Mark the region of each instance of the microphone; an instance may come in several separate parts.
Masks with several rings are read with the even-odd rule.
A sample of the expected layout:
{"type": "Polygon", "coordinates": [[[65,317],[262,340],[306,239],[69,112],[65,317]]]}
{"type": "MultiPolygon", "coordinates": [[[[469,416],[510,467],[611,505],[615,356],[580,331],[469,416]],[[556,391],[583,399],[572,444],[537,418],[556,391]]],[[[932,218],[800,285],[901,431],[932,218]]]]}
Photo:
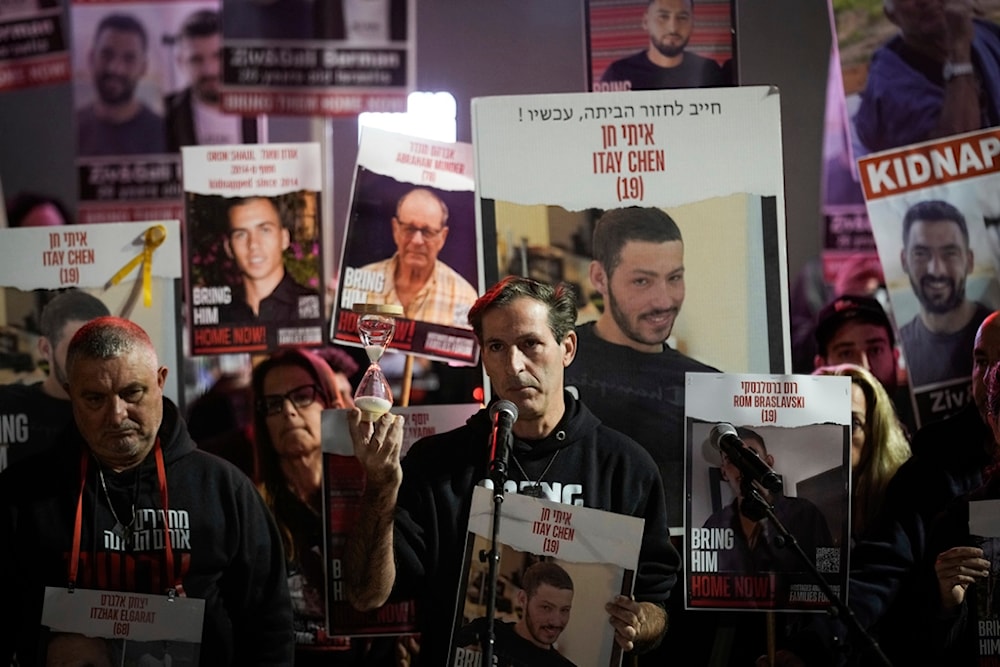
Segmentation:
{"type": "Polygon", "coordinates": [[[729,461],[738,468],[742,476],[752,482],[756,482],[769,491],[776,493],[782,491],[782,482],[779,475],[749,447],[738,437],[736,429],[730,423],[719,423],[712,429],[709,437],[712,448],[725,454],[729,461]]]}
{"type": "Polygon", "coordinates": [[[518,409],[513,402],[506,400],[499,400],[490,407],[489,413],[493,426],[491,448],[490,478],[493,482],[496,490],[501,491],[507,476],[507,463],[512,441],[512,428],[518,417],[518,409]]]}

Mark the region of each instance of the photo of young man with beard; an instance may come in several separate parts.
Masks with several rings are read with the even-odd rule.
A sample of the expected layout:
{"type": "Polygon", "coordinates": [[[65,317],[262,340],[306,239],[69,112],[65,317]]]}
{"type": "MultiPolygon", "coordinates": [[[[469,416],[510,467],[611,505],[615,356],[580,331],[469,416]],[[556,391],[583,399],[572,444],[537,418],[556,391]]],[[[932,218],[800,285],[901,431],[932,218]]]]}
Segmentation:
{"type": "Polygon", "coordinates": [[[952,379],[970,377],[972,369],[968,350],[972,348],[977,328],[992,310],[966,297],[966,280],[973,270],[974,255],[969,243],[969,232],[965,216],[954,206],[941,200],[926,200],[911,206],[904,216],[900,261],[920,305],[918,315],[900,327],[900,335],[911,384],[918,387],[952,379]]]}
{"type": "Polygon", "coordinates": [[[687,49],[694,27],[694,0],[650,0],[642,17],[642,26],[650,40],[644,50],[611,63],[600,79],[602,83],[610,84],[618,82],[623,83],[629,90],[646,90],[724,86],[729,84],[721,66],[715,60],[697,54],[687,49]]]}
{"type": "MultiPolygon", "coordinates": [[[[494,621],[495,663],[498,667],[575,667],[573,662],[561,655],[555,645],[569,622],[574,593],[573,580],[564,568],[551,561],[541,561],[528,566],[523,575],[521,588],[516,595],[516,605],[524,611],[517,622],[494,621]]],[[[456,646],[468,646],[482,643],[488,619],[481,617],[464,626],[457,635],[456,646]]]]}
{"type": "Polygon", "coordinates": [[[222,113],[220,106],[220,91],[222,75],[222,43],[221,22],[217,11],[202,9],[187,16],[181,25],[175,41],[177,67],[185,76],[188,86],[167,96],[165,100],[167,139],[167,147],[170,152],[178,152],[181,146],[257,143],[257,121],[255,117],[244,117],[222,113]]]}
{"type": "Polygon", "coordinates": [[[95,93],[93,101],[76,111],[77,150],[79,155],[86,156],[164,153],[166,144],[163,119],[135,95],[140,82],[147,73],[149,62],[149,37],[146,29],[139,20],[130,14],[112,13],[103,17],[96,28],[87,59],[95,93]]]}

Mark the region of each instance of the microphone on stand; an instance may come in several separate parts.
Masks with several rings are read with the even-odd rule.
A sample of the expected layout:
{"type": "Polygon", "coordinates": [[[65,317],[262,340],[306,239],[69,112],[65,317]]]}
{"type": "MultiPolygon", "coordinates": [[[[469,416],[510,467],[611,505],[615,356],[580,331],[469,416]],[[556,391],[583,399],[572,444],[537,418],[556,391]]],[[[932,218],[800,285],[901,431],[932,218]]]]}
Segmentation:
{"type": "Polygon", "coordinates": [[[725,454],[729,461],[738,468],[744,478],[757,483],[765,489],[774,493],[779,493],[782,489],[782,482],[780,477],[752,448],[748,447],[744,441],[738,437],[737,430],[730,423],[719,423],[711,430],[709,438],[712,448],[725,454]]]}
{"type": "Polygon", "coordinates": [[[495,491],[502,493],[502,489],[507,477],[507,464],[512,442],[512,428],[518,417],[518,410],[515,404],[507,400],[499,400],[491,405],[489,412],[493,426],[491,442],[490,465],[490,478],[493,483],[495,491]]]}

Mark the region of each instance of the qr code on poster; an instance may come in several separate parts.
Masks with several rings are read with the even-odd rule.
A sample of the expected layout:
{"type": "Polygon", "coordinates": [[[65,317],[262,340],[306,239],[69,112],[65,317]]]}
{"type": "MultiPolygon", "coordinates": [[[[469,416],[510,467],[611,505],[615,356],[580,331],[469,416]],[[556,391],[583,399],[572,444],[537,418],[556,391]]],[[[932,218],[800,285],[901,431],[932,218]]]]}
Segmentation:
{"type": "Polygon", "coordinates": [[[816,550],[816,564],[817,570],[821,573],[835,573],[840,571],[840,559],[841,549],[834,547],[818,547],[816,550]]]}

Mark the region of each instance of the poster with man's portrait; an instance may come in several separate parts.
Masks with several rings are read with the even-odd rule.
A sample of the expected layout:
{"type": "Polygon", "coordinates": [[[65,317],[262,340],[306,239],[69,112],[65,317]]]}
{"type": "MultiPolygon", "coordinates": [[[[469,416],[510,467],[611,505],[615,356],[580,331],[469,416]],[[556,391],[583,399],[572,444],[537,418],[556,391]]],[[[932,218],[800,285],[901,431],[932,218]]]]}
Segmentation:
{"type": "Polygon", "coordinates": [[[778,91],[765,87],[721,88],[645,91],[486,97],[472,100],[479,221],[483,231],[485,289],[505,275],[520,275],[551,284],[566,283],[576,295],[576,356],[566,370],[566,384],[605,424],[632,437],[649,451],[663,476],[671,531],[680,536],[683,519],[684,372],[785,372],[789,359],[785,227],[778,91]]]}
{"type": "Polygon", "coordinates": [[[686,473],[689,502],[686,507],[685,604],[688,609],[758,609],[816,611],[831,605],[809,565],[815,565],[823,579],[843,600],[847,584],[850,525],[849,509],[851,424],[851,378],[828,376],[688,373],[686,392],[687,444],[686,473]],[[785,531],[795,539],[802,553],[785,540],[785,531]]]}
{"type": "Polygon", "coordinates": [[[186,213],[185,249],[191,353],[197,355],[242,352],[268,352],[284,347],[317,346],[323,342],[321,231],[321,170],[318,143],[257,145],[191,146],[183,148],[186,213]]]}
{"type": "Polygon", "coordinates": [[[735,40],[732,0],[591,0],[587,1],[590,91],[648,90],[711,87],[736,85],[735,40]]]}
{"type": "Polygon", "coordinates": [[[616,667],[621,664],[623,653],[614,638],[605,605],[619,595],[631,596],[643,533],[643,519],[512,493],[505,494],[502,537],[492,544],[493,491],[481,486],[475,486],[448,663],[453,667],[476,663],[483,649],[481,639],[487,623],[486,610],[493,598],[495,641],[494,653],[498,665],[593,665],[616,667]],[[494,547],[500,552],[495,582],[490,579],[487,562],[478,556],[494,547]]]}
{"type": "Polygon", "coordinates": [[[181,241],[179,221],[0,229],[0,245],[19,249],[0,263],[0,413],[0,471],[24,456],[43,451],[72,419],[70,402],[63,386],[66,381],[65,356],[71,337],[86,322],[105,315],[121,316],[141,326],[150,337],[161,365],[168,369],[162,394],[181,405],[183,378],[180,326],[181,241]]]}
{"type": "Polygon", "coordinates": [[[975,335],[983,319],[1000,305],[1000,285],[996,279],[1000,266],[995,221],[1000,218],[1000,199],[997,195],[999,180],[994,156],[1000,145],[1000,132],[985,130],[872,154],[859,161],[859,169],[872,228],[886,280],[888,294],[920,423],[937,420],[955,413],[972,401],[971,380],[975,335]]]}
{"type": "Polygon", "coordinates": [[[180,157],[168,150],[166,94],[178,84],[174,45],[177,30],[188,13],[207,6],[205,2],[150,2],[78,1],[71,5],[73,30],[72,65],[73,116],[79,201],[78,219],[81,223],[171,219],[182,217],[180,157]]]}
{"type": "Polygon", "coordinates": [[[364,127],[359,147],[351,205],[341,259],[336,308],[331,328],[333,341],[360,346],[355,305],[390,304],[402,307],[389,348],[432,359],[471,365],[478,360],[479,347],[468,320],[468,312],[480,294],[479,235],[476,220],[471,144],[438,142],[364,127]]]}

